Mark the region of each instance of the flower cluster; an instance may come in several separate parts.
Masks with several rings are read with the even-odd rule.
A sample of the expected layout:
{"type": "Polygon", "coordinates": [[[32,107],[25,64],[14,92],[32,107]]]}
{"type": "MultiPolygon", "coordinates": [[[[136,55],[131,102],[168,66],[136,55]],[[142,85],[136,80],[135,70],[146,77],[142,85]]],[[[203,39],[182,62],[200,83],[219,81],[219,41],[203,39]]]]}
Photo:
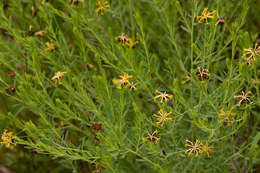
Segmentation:
{"type": "Polygon", "coordinates": [[[52,80],[59,84],[60,86],[62,84],[61,81],[63,77],[67,72],[57,72],[53,78],[52,76],[52,80]]]}
{"type": "Polygon", "coordinates": [[[4,134],[3,132],[1,139],[2,141],[0,143],[1,144],[5,145],[6,148],[13,149],[16,145],[16,143],[13,138],[14,138],[13,136],[13,132],[9,132],[6,130],[4,130],[4,134]]]}
{"type": "Polygon", "coordinates": [[[245,49],[243,50],[244,52],[243,57],[246,61],[249,66],[251,66],[252,62],[255,62],[256,61],[258,56],[260,56],[260,46],[258,46],[258,43],[256,43],[254,49],[252,48],[245,49]]]}
{"type": "Polygon", "coordinates": [[[127,73],[122,74],[124,75],[119,75],[119,78],[121,79],[113,79],[113,83],[117,86],[118,89],[127,88],[129,88],[134,91],[138,89],[136,89],[136,84],[133,84],[135,83],[128,81],[134,77],[132,75],[128,75],[127,73]]]}
{"type": "Polygon", "coordinates": [[[213,152],[214,152],[214,145],[209,146],[209,143],[207,142],[204,144],[199,140],[198,139],[194,142],[196,143],[189,141],[187,138],[186,140],[185,147],[188,148],[185,152],[188,156],[195,156],[193,155],[198,156],[200,154],[206,153],[208,157],[210,157],[210,153],[213,152]]]}
{"type": "Polygon", "coordinates": [[[197,16],[197,19],[198,23],[201,23],[205,21],[207,25],[208,23],[209,25],[208,19],[214,19],[216,12],[216,10],[210,11],[208,11],[208,8],[204,8],[203,12],[202,12],[201,16],[197,16]]]}
{"type": "MultiPolygon", "coordinates": [[[[167,117],[173,112],[167,112],[162,109],[161,109],[156,113],[158,114],[153,114],[153,115],[157,120],[156,124],[161,126],[162,128],[167,121],[172,121],[172,118],[167,117]]],[[[168,101],[172,99],[173,96],[169,94],[168,94],[165,92],[161,92],[157,90],[156,89],[155,94],[157,94],[153,99],[155,102],[157,99],[161,99],[160,100],[161,105],[163,103],[168,103],[168,101]]],[[[157,130],[152,133],[153,134],[148,134],[147,139],[150,141],[154,141],[152,142],[158,143],[159,140],[160,139],[154,136],[157,134],[157,130]]]]}
{"type": "Polygon", "coordinates": [[[217,121],[220,123],[224,122],[227,123],[227,126],[231,126],[231,121],[234,117],[236,115],[233,111],[232,113],[232,110],[227,111],[225,112],[222,108],[218,113],[219,120],[217,121]]]}
{"type": "Polygon", "coordinates": [[[115,38],[121,45],[125,45],[131,48],[135,48],[136,44],[140,43],[138,42],[140,41],[135,41],[134,39],[129,37],[124,33],[123,33],[119,36],[115,37],[115,38]]]}
{"type": "Polygon", "coordinates": [[[106,0],[100,0],[95,4],[97,5],[96,12],[98,14],[103,15],[106,10],[110,8],[110,5],[108,1],[106,0]]]}

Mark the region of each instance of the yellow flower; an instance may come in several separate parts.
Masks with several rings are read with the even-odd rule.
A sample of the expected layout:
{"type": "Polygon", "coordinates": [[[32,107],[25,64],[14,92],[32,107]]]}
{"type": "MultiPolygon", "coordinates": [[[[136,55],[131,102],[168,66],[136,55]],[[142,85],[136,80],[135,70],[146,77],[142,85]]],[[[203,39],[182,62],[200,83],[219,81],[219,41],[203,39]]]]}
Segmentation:
{"type": "Polygon", "coordinates": [[[197,139],[195,143],[192,142],[187,139],[186,140],[185,147],[189,147],[188,148],[185,152],[185,154],[188,154],[188,156],[193,156],[193,155],[197,156],[203,152],[202,147],[203,144],[202,144],[200,140],[197,139]]]}
{"type": "Polygon", "coordinates": [[[219,123],[226,122],[227,124],[227,126],[231,126],[231,120],[230,119],[235,116],[235,113],[231,112],[231,110],[229,111],[224,112],[224,111],[222,108],[218,113],[219,121],[218,119],[219,123]]]}
{"type": "Polygon", "coordinates": [[[53,78],[51,79],[57,83],[57,81],[60,86],[62,84],[61,81],[63,77],[67,72],[57,72],[53,78]]]}
{"type": "Polygon", "coordinates": [[[119,36],[115,37],[115,39],[119,42],[120,42],[121,45],[126,45],[128,41],[128,36],[124,33],[123,33],[119,36]]]}
{"type": "Polygon", "coordinates": [[[158,125],[162,124],[160,125],[163,126],[165,122],[170,121],[172,121],[172,118],[168,118],[168,114],[169,115],[172,113],[170,112],[168,113],[166,112],[162,109],[160,109],[157,114],[154,114],[152,115],[156,117],[158,122],[155,123],[158,125]]]}
{"type": "Polygon", "coordinates": [[[140,43],[138,42],[140,41],[134,41],[134,39],[132,38],[128,38],[128,40],[126,44],[127,46],[133,49],[134,47],[135,49],[136,44],[140,43]]]}
{"type": "Polygon", "coordinates": [[[96,8],[96,13],[99,14],[99,12],[102,16],[103,15],[105,10],[109,8],[110,8],[110,6],[107,0],[100,0],[95,4],[99,7],[96,8]]]}
{"type": "Polygon", "coordinates": [[[134,40],[133,38],[129,38],[125,33],[123,33],[119,36],[115,37],[115,39],[119,42],[120,42],[121,45],[125,45],[131,48],[135,48],[136,44],[140,43],[138,42],[140,41],[134,41],[134,40]]]}
{"type": "Polygon", "coordinates": [[[44,43],[46,44],[47,48],[45,48],[46,52],[47,50],[51,51],[55,49],[55,45],[52,43],[48,42],[44,43]]]}
{"type": "Polygon", "coordinates": [[[14,142],[13,136],[13,132],[9,132],[6,130],[4,130],[4,134],[3,132],[1,139],[3,140],[0,142],[0,144],[4,144],[6,148],[12,149],[16,146],[16,142],[14,142]]]}
{"type": "Polygon", "coordinates": [[[242,105],[240,104],[247,103],[251,104],[254,103],[250,100],[250,96],[248,96],[252,93],[250,91],[246,93],[243,91],[242,91],[240,95],[234,96],[234,98],[239,98],[239,101],[237,105],[238,106],[242,105]]]}
{"type": "Polygon", "coordinates": [[[129,79],[131,79],[134,77],[131,75],[126,74],[128,73],[124,73],[124,74],[119,76],[120,79],[113,79],[113,83],[117,86],[118,89],[122,89],[123,86],[125,88],[129,87],[129,82],[130,84],[129,79]]]}
{"type": "Polygon", "coordinates": [[[210,11],[212,12],[208,11],[208,8],[204,8],[203,12],[202,12],[201,16],[197,16],[197,19],[198,23],[202,23],[203,21],[207,22],[205,23],[208,24],[208,19],[213,19],[216,12],[216,10],[210,11]]]}
{"type": "Polygon", "coordinates": [[[260,46],[258,46],[258,43],[256,43],[254,49],[252,48],[244,49],[244,52],[243,57],[247,62],[247,63],[250,67],[253,61],[254,63],[257,59],[257,56],[260,56],[260,46]]]}
{"type": "Polygon", "coordinates": [[[210,152],[215,152],[214,147],[214,145],[209,146],[209,143],[207,142],[204,144],[202,144],[202,153],[206,153],[209,158],[210,156],[210,152]]]}
{"type": "Polygon", "coordinates": [[[157,96],[153,97],[154,101],[158,98],[160,98],[160,103],[166,102],[164,103],[167,103],[171,98],[172,100],[173,95],[168,94],[165,92],[161,92],[157,90],[156,89],[155,94],[159,94],[157,96]]]}

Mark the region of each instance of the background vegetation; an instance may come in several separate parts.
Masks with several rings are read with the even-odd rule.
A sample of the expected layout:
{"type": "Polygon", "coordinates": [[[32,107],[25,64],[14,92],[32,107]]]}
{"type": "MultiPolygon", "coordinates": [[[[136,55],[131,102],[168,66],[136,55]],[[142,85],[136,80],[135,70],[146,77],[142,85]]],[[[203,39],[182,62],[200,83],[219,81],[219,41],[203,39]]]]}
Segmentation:
{"type": "Polygon", "coordinates": [[[189,0],[185,1],[175,0],[109,0],[102,9],[100,3],[106,1],[88,0],[83,1],[71,0],[1,0],[0,17],[0,121],[1,135],[6,130],[13,132],[11,144],[18,144],[11,149],[2,144],[0,150],[0,172],[114,172],[145,172],[149,173],[158,172],[164,173],[173,172],[198,172],[202,173],[215,172],[256,172],[260,171],[259,160],[259,144],[260,136],[259,129],[260,109],[259,88],[260,72],[259,55],[256,50],[256,59],[250,66],[243,56],[245,49],[254,48],[256,42],[260,43],[260,0],[189,0]],[[209,150],[209,158],[206,151],[191,155],[187,153],[188,148],[186,139],[194,143],[199,139],[204,145],[214,146],[214,151],[209,150]],[[204,21],[200,24],[197,19],[206,7],[210,11],[216,10],[208,24],[204,21]],[[155,116],[160,109],[170,113],[167,118],[172,118],[161,126],[155,116]],[[161,103],[159,99],[153,99],[158,94],[156,90],[172,95],[169,101],[161,103]],[[131,90],[129,81],[122,82],[119,76],[126,73],[132,76],[131,82],[135,84],[136,90],[131,90]],[[233,97],[240,95],[243,90],[246,94],[250,90],[249,101],[242,101],[240,106],[237,105],[241,98],[233,97]],[[148,135],[155,131],[159,140],[149,140],[148,135]],[[67,72],[62,77],[52,80],[57,72],[67,72]],[[123,43],[119,36],[124,32],[127,36],[127,42],[123,43]],[[207,74],[198,75],[204,68],[207,74]]]}

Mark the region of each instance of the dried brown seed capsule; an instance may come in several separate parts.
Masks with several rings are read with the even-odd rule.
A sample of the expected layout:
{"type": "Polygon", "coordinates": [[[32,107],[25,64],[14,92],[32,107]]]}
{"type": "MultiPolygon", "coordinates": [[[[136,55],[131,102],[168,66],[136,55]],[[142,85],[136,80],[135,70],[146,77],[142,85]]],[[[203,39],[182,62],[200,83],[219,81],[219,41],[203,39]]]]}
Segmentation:
{"type": "Polygon", "coordinates": [[[11,92],[15,92],[17,90],[13,87],[11,87],[9,88],[11,92]]]}
{"type": "Polygon", "coordinates": [[[11,70],[10,70],[8,74],[9,77],[11,77],[15,76],[15,72],[11,70]]]}
{"type": "Polygon", "coordinates": [[[96,123],[94,123],[92,127],[94,129],[92,130],[98,131],[102,129],[102,124],[96,123]]]}
{"type": "Polygon", "coordinates": [[[28,36],[33,36],[34,35],[36,31],[32,30],[27,32],[28,36]]]}
{"type": "Polygon", "coordinates": [[[94,134],[93,140],[96,140],[94,141],[99,142],[99,140],[96,134],[94,134]]]}
{"type": "Polygon", "coordinates": [[[143,98],[143,94],[141,93],[139,93],[138,96],[140,99],[143,98]]]}
{"type": "Polygon", "coordinates": [[[4,0],[3,3],[3,8],[4,10],[8,8],[9,6],[8,2],[6,1],[8,0],[4,0]]]}
{"type": "Polygon", "coordinates": [[[79,2],[79,0],[71,0],[71,4],[77,5],[79,2]]]}
{"type": "Polygon", "coordinates": [[[12,86],[8,88],[7,87],[6,92],[10,95],[11,95],[16,91],[15,87],[12,86]]]}

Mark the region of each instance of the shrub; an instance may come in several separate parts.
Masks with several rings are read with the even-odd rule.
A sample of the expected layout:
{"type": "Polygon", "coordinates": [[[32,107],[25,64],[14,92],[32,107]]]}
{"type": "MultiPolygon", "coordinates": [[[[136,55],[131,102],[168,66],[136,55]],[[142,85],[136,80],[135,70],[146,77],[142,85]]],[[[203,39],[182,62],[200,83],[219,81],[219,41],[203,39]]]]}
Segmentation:
{"type": "Polygon", "coordinates": [[[260,138],[259,129],[259,60],[260,50],[257,29],[259,18],[259,2],[244,0],[228,1],[224,0],[208,1],[191,0],[187,1],[169,0],[162,1],[154,0],[127,0],[123,1],[89,0],[84,1],[44,0],[11,0],[2,2],[1,14],[0,65],[0,90],[3,107],[1,115],[3,131],[2,144],[18,145],[12,150],[16,151],[22,146],[39,154],[47,154],[54,158],[65,160],[66,167],[78,172],[90,171],[121,172],[255,172],[259,163],[259,149],[258,142],[260,138]]]}

